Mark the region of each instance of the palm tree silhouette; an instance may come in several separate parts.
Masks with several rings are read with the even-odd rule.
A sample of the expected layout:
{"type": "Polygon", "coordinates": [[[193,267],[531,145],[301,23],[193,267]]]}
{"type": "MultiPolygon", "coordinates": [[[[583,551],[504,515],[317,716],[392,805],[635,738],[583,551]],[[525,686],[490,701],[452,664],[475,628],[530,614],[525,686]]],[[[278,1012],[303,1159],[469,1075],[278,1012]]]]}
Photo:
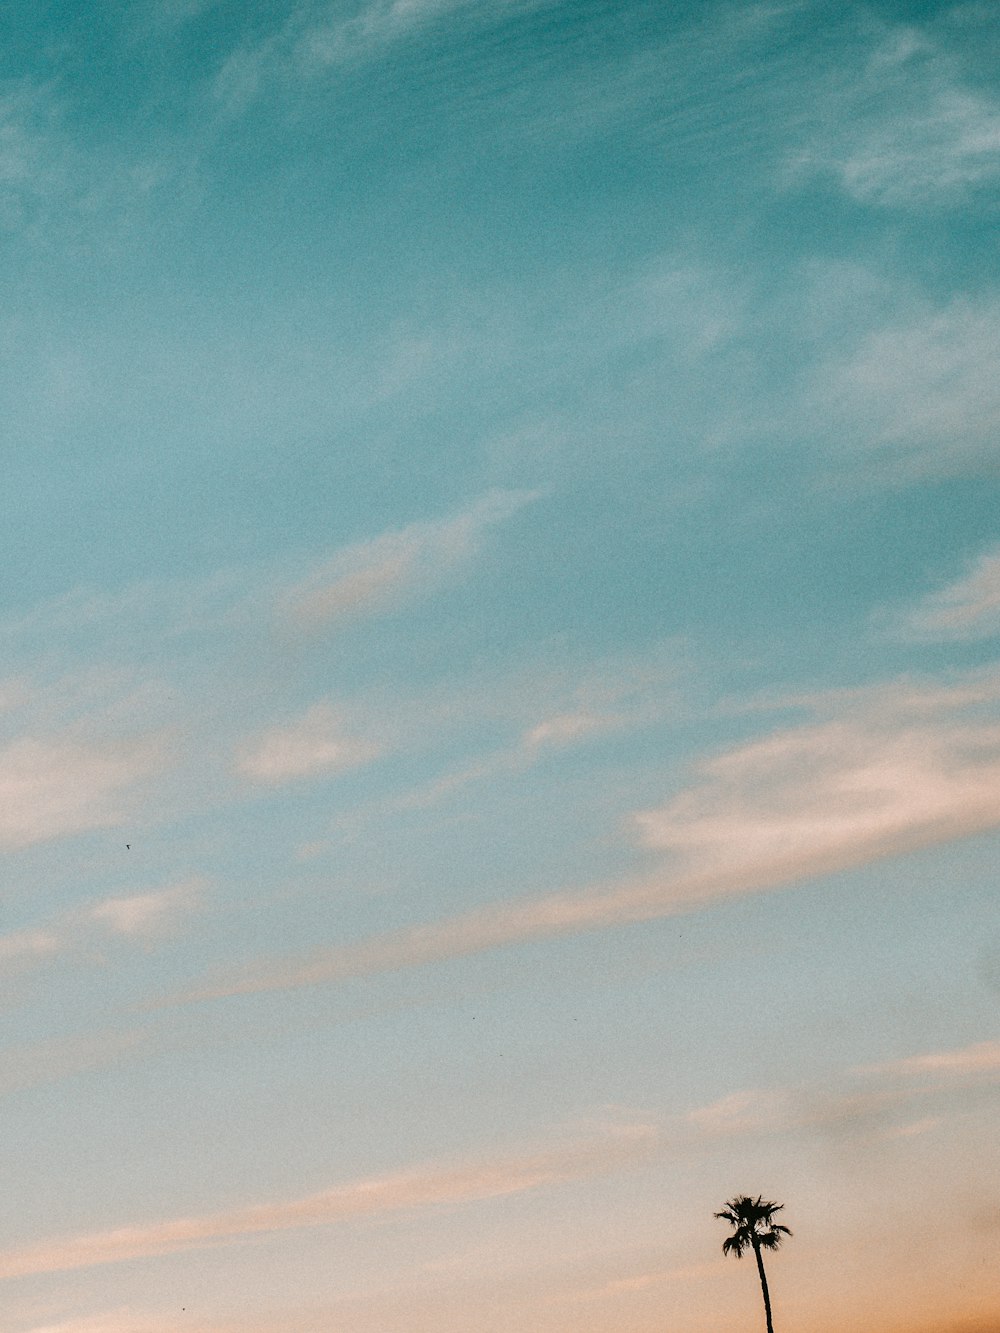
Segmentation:
{"type": "Polygon", "coordinates": [[[723,1210],[716,1213],[715,1217],[730,1222],[734,1233],[723,1242],[723,1254],[734,1254],[738,1259],[751,1247],[756,1258],[765,1309],[767,1333],[773,1333],[773,1326],[768,1286],[761,1253],[763,1249],[776,1250],[781,1246],[783,1236],[792,1234],[788,1228],[773,1221],[774,1215],[783,1208],[781,1204],[741,1195],[727,1202],[723,1210]]]}

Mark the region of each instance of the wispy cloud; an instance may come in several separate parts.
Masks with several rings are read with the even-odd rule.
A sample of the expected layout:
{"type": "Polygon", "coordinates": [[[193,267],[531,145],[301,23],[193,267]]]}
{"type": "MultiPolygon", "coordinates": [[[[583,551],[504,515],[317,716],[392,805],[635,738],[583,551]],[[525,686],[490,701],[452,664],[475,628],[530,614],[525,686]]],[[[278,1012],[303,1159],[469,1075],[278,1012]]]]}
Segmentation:
{"type": "Polygon", "coordinates": [[[260,647],[269,629],[294,627],[310,630],[392,610],[462,574],[483,551],[490,533],[539,497],[539,491],[493,489],[441,518],[419,521],[300,559],[221,568],[202,578],[149,579],[109,591],[84,586],[43,602],[16,618],[0,623],[0,640],[11,661],[25,666],[0,682],[0,707],[13,709],[27,703],[40,691],[33,685],[32,668],[45,659],[50,676],[57,665],[51,652],[54,638],[69,644],[73,659],[47,694],[62,694],[73,707],[106,710],[123,694],[141,689],[148,694],[155,682],[121,665],[80,671],[80,658],[101,662],[127,660],[137,635],[155,635],[162,644],[164,672],[196,644],[195,658],[200,659],[208,642],[219,652],[218,639],[226,639],[230,653],[234,635],[242,649],[250,638],[260,647]]]}
{"type": "Polygon", "coordinates": [[[656,726],[683,715],[685,710],[677,684],[683,650],[678,643],[666,641],[642,653],[621,654],[591,662],[583,667],[576,663],[537,665],[465,690],[451,691],[445,714],[435,713],[435,726],[477,718],[499,723],[508,735],[500,746],[406,794],[394,804],[408,808],[433,804],[473,783],[524,771],[571,748],[639,729],[656,726]]]}
{"type": "Polygon", "coordinates": [[[722,1262],[707,1262],[644,1271],[609,1280],[597,1286],[588,1287],[572,1292],[567,1299],[574,1301],[596,1301],[608,1299],[616,1300],[633,1293],[671,1285],[717,1279],[728,1271],[722,1262]]]}
{"type": "Polygon", "coordinates": [[[145,738],[114,742],[24,736],[0,748],[0,850],[11,850],[89,830],[116,826],[126,821],[129,802],[138,784],[163,765],[164,751],[161,743],[145,738]]]}
{"type": "Polygon", "coordinates": [[[639,1160],[656,1146],[656,1132],[645,1126],[627,1126],[598,1138],[482,1161],[453,1165],[434,1164],[390,1175],[368,1178],[291,1201],[256,1205],[232,1211],[126,1227],[0,1252],[0,1278],[78,1269],[194,1249],[250,1235],[341,1223],[402,1212],[410,1213],[501,1198],[608,1171],[639,1160]]]}
{"type": "Polygon", "coordinates": [[[575,743],[589,736],[613,729],[625,720],[619,715],[598,713],[580,709],[572,712],[558,713],[544,719],[530,727],[522,738],[522,744],[527,751],[531,752],[550,747],[559,747],[575,743]]]}
{"type": "Polygon", "coordinates": [[[205,980],[170,1001],[183,1003],[342,981],[357,977],[410,968],[461,957],[533,939],[545,938],[691,910],[709,895],[722,896],[726,891],[714,877],[708,885],[692,879],[663,883],[628,885],[507,902],[424,925],[376,935],[353,944],[332,946],[285,958],[263,959],[205,980]]]}
{"type": "Polygon", "coordinates": [[[0,685],[0,708],[9,740],[0,739],[0,852],[144,818],[164,818],[197,788],[201,800],[229,801],[247,796],[229,778],[232,770],[252,784],[275,785],[358,766],[429,731],[427,711],[447,712],[441,700],[359,692],[346,703],[322,697],[306,710],[292,680],[285,698],[269,680],[266,693],[274,711],[260,711],[261,684],[276,656],[300,650],[303,638],[397,609],[467,575],[497,528],[531,502],[535,492],[490,491],[441,519],[415,523],[321,555],[220,571],[202,579],[150,581],[107,592],[85,589],[60,597],[0,626],[0,639],[11,673],[0,685]],[[135,651],[140,641],[160,644],[156,677],[135,651]]]}
{"type": "MultiPolygon", "coordinates": [[[[42,64],[39,76],[0,77],[0,231],[30,236],[49,233],[50,244],[55,235],[90,230],[97,216],[109,232],[127,215],[145,207],[157,186],[169,180],[176,189],[178,172],[159,146],[145,145],[145,158],[119,141],[112,147],[95,136],[88,136],[79,119],[74,123],[75,106],[65,83],[54,76],[52,67],[42,64]]],[[[50,386],[56,393],[73,387],[56,374],[50,386]]],[[[72,381],[73,364],[63,367],[72,381]]]]}
{"type": "Polygon", "coordinates": [[[899,1128],[912,1124],[908,1093],[883,1086],[859,1088],[848,1080],[835,1078],[826,1084],[744,1089],[728,1094],[714,1102],[686,1113],[686,1124],[699,1142],[711,1143],[717,1140],[764,1137],[802,1132],[853,1139],[857,1142],[898,1135],[899,1128]]]}
{"type": "MultiPolygon", "coordinates": [[[[386,1175],[368,1177],[292,1200],[270,1202],[219,1212],[121,1227],[0,1251],[0,1279],[81,1269],[223,1245],[248,1236],[351,1223],[398,1214],[416,1216],[425,1211],[484,1203],[634,1166],[667,1150],[687,1154],[697,1147],[710,1148],[715,1140],[803,1131],[906,1139],[936,1129],[941,1116],[913,1112],[930,1106],[957,1081],[949,1076],[975,1070],[995,1081],[1000,1074],[997,1043],[987,1042],[953,1051],[937,1052],[847,1071],[825,1083],[739,1090],[708,1104],[655,1121],[648,1116],[603,1124],[598,1132],[511,1154],[457,1163],[432,1163],[386,1175]]],[[[683,1282],[716,1276],[717,1264],[641,1272],[574,1294],[577,1299],[598,1299],[675,1281],[683,1282]]],[[[67,1051],[81,1068],[126,1054],[137,1044],[135,1034],[123,1034],[115,1040],[67,1051]]],[[[73,1321],[51,1327],[75,1329],[73,1321]]],[[[28,1064],[38,1066],[40,1049],[28,1064]]],[[[0,1063],[0,1089],[5,1083],[0,1063]]]]}
{"type": "Polygon", "coordinates": [[[993,295],[977,300],[957,299],[937,309],[922,302],[862,336],[848,352],[822,364],[815,373],[809,397],[816,412],[833,425],[852,459],[875,470],[888,469],[895,476],[962,472],[993,463],[1000,424],[1000,378],[997,351],[1000,341],[1000,302],[993,295]]]}
{"type": "Polygon", "coordinates": [[[310,708],[303,716],[288,725],[269,728],[253,740],[244,744],[236,760],[236,771],[250,781],[272,786],[311,776],[336,773],[368,763],[382,753],[383,747],[377,742],[352,735],[346,730],[342,715],[328,703],[319,703],[310,708]]]}
{"type": "Polygon", "coordinates": [[[929,1076],[944,1079],[983,1075],[996,1078],[1000,1076],[1000,1041],[983,1041],[961,1048],[933,1052],[906,1057],[890,1062],[862,1067],[859,1072],[887,1077],[929,1076]]]}
{"type": "Polygon", "coordinates": [[[895,618],[895,624],[905,635],[923,640],[968,640],[991,637],[1000,633],[1000,547],[993,547],[980,555],[960,578],[927,596],[912,609],[895,618]]]}
{"type": "Polygon", "coordinates": [[[0,935],[0,974],[12,965],[16,966],[21,963],[35,961],[49,957],[60,952],[63,946],[60,935],[52,930],[43,928],[27,928],[0,935]]]}
{"type": "Polygon", "coordinates": [[[836,715],[818,723],[780,730],[700,763],[697,781],[661,806],[635,814],[632,824],[646,848],[669,856],[660,871],[627,880],[528,899],[503,901],[438,921],[282,959],[261,960],[204,982],[178,998],[189,1001],[297,987],[424,965],[517,943],[694,911],[735,896],[774,889],[1000,826],[1000,720],[996,719],[995,691],[984,698],[960,686],[933,692],[877,689],[827,701],[836,715]]]}
{"type": "Polygon", "coordinates": [[[133,1058],[146,1050],[150,1039],[149,1034],[140,1029],[133,1029],[83,1034],[8,1047],[0,1050],[0,1095],[6,1095],[53,1082],[92,1070],[105,1068],[123,1059],[133,1058]]]}
{"type": "Polygon", "coordinates": [[[64,185],[60,163],[65,144],[53,121],[54,110],[45,91],[26,82],[0,84],[0,226],[13,230],[31,221],[32,208],[36,202],[61,191],[64,185]]]}
{"type": "Polygon", "coordinates": [[[307,580],[285,592],[280,605],[291,622],[314,629],[357,614],[393,610],[404,597],[430,589],[477,554],[489,529],[511,517],[537,496],[533,491],[495,491],[483,497],[462,512],[443,520],[415,524],[341,550],[331,561],[313,570],[307,580]]]}
{"type": "Polygon", "coordinates": [[[155,890],[105,898],[67,910],[42,923],[0,935],[0,976],[15,975],[68,955],[86,953],[94,946],[113,940],[146,945],[175,933],[183,921],[200,909],[206,885],[200,877],[194,877],[155,890]]]}
{"type": "Polygon", "coordinates": [[[172,933],[180,922],[199,909],[206,883],[200,878],[196,877],[156,890],[131,895],[108,897],[83,910],[79,919],[95,923],[112,934],[129,939],[150,940],[172,933]]]}
{"type": "Polygon", "coordinates": [[[839,718],[821,724],[782,731],[709,760],[700,766],[703,780],[664,805],[637,816],[644,840],[649,847],[671,851],[696,864],[734,870],[743,867],[752,880],[769,869],[776,879],[799,879],[995,827],[1000,821],[1000,723],[997,719],[839,718]]]}
{"type": "MultiPolygon", "coordinates": [[[[362,7],[353,17],[345,18],[342,9],[322,5],[300,33],[294,51],[301,69],[322,68],[361,58],[398,41],[413,31],[457,11],[475,9],[474,0],[376,0],[362,7]]],[[[501,0],[500,8],[513,8],[512,0],[501,0]]]]}
{"type": "Polygon", "coordinates": [[[929,203],[960,204],[970,189],[1000,177],[1000,103],[964,84],[953,60],[942,53],[926,33],[914,27],[900,27],[882,35],[875,45],[857,57],[858,66],[850,71],[837,71],[819,102],[823,112],[822,125],[791,161],[792,175],[823,174],[834,178],[846,192],[862,203],[891,207],[925,206],[929,203]]]}
{"type": "Polygon", "coordinates": [[[394,803],[397,807],[408,808],[431,805],[472,784],[523,771],[547,754],[629,726],[631,721],[621,716],[578,713],[556,715],[529,727],[514,745],[493,752],[408,793],[394,803]]]}
{"type": "MultiPolygon", "coordinates": [[[[23,1327],[23,1333],[176,1333],[178,1325],[177,1314],[163,1315],[139,1310],[132,1306],[123,1306],[94,1315],[73,1317],[23,1327]]],[[[232,1333],[232,1325],[213,1321],[192,1323],[185,1319],[184,1327],[187,1333],[232,1333]]]]}
{"type": "Polygon", "coordinates": [[[822,1082],[736,1090],[704,1106],[694,1108],[681,1116],[681,1123],[707,1142],[719,1138],[782,1134],[795,1130],[850,1133],[866,1138],[911,1138],[931,1131],[943,1122],[941,1112],[955,1105],[954,1096],[1000,1082],[1000,1042],[986,1041],[964,1047],[925,1053],[842,1071],[822,1082]]]}
{"type": "Polygon", "coordinates": [[[331,69],[368,62],[434,23],[452,16],[465,15],[478,22],[495,22],[506,13],[534,7],[542,0],[503,0],[485,7],[474,0],[368,0],[351,12],[326,0],[302,0],[279,27],[263,38],[233,49],[218,71],[213,89],[216,100],[231,113],[242,111],[267,89],[315,78],[331,69]]]}

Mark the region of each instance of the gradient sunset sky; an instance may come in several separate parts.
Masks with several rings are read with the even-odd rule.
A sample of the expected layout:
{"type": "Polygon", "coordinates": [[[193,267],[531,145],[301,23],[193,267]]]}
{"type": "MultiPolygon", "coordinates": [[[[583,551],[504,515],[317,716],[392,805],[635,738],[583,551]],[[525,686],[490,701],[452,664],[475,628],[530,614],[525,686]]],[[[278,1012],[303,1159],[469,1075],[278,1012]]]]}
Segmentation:
{"type": "Polygon", "coordinates": [[[769,1262],[778,1333],[996,1333],[1000,1328],[1000,87],[1000,12],[992,1],[683,3],[654,0],[13,0],[0,23],[0,507],[1,1326],[11,1333],[699,1333],[764,1327],[754,1261],[723,1259],[717,1209],[738,1192],[784,1201],[793,1239],[769,1262]]]}

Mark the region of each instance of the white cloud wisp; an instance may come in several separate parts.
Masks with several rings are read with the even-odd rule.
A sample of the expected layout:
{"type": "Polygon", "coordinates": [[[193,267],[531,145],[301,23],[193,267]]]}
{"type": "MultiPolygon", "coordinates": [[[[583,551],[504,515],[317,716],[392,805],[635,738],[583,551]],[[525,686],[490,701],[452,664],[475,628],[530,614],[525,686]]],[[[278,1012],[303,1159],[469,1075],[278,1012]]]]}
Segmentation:
{"type": "Polygon", "coordinates": [[[900,629],[909,636],[922,640],[940,641],[981,639],[1000,634],[1000,547],[993,547],[980,555],[964,575],[952,583],[930,594],[899,621],[900,629]]]}
{"type": "Polygon", "coordinates": [[[790,164],[794,175],[819,174],[831,176],[845,192],[860,203],[880,207],[904,208],[961,203],[970,191],[1000,177],[1000,108],[996,101],[965,83],[957,64],[937,48],[929,36],[915,28],[897,26],[876,45],[862,48],[860,66],[836,72],[825,94],[820,93],[818,126],[790,164]]]}
{"type": "Polygon", "coordinates": [[[923,304],[864,335],[851,350],[818,368],[808,397],[815,411],[832,423],[856,462],[866,462],[877,476],[884,472],[899,480],[925,475],[960,474],[994,466],[1000,419],[1000,378],[996,348],[1000,345],[1000,300],[993,296],[974,301],[958,299],[937,309],[923,304]]]}

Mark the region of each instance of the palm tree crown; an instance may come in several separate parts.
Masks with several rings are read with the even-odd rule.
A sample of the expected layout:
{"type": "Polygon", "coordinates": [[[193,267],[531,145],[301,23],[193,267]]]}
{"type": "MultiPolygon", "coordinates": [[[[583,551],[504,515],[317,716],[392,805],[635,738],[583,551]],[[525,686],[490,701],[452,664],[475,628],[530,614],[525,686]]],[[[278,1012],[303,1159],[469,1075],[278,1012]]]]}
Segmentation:
{"type": "Polygon", "coordinates": [[[723,1254],[734,1254],[738,1259],[750,1248],[757,1249],[777,1250],[781,1245],[783,1236],[792,1234],[788,1228],[773,1221],[774,1216],[784,1205],[764,1200],[759,1196],[755,1199],[749,1196],[738,1196],[728,1202],[723,1210],[714,1215],[718,1218],[728,1221],[734,1228],[733,1234],[723,1242],[723,1254]]]}

